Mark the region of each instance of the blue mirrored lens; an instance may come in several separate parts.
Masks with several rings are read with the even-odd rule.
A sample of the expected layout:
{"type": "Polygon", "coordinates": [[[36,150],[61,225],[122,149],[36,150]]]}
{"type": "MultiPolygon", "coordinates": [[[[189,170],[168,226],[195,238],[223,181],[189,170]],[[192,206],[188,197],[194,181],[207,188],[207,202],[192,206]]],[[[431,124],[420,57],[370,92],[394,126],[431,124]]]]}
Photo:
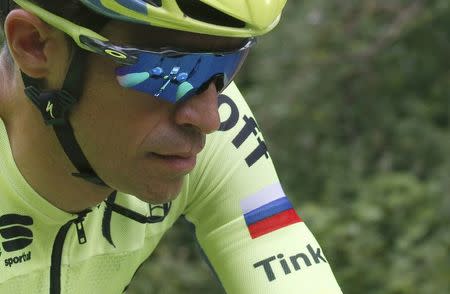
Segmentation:
{"type": "Polygon", "coordinates": [[[137,62],[133,64],[121,66],[116,69],[117,80],[121,86],[149,94],[163,100],[173,103],[186,99],[202,91],[209,82],[216,78],[221,78],[221,87],[218,91],[223,90],[232,80],[245,59],[253,42],[249,42],[247,46],[235,52],[218,54],[212,53],[179,53],[171,52],[159,53],[132,49],[134,52],[127,52],[128,55],[132,54],[137,57],[137,62]]]}

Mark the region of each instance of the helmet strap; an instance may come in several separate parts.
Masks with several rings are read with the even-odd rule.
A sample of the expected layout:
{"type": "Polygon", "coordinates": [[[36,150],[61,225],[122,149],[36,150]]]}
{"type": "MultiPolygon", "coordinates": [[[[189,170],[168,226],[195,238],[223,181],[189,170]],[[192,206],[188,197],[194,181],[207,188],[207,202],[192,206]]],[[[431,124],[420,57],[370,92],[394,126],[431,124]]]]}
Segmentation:
{"type": "Polygon", "coordinates": [[[73,176],[78,177],[100,186],[107,186],[103,180],[97,175],[88,161],[83,152],[75,137],[74,132],[69,120],[69,115],[72,108],[79,100],[82,93],[83,85],[83,74],[85,63],[85,53],[77,47],[73,45],[73,56],[61,90],[41,90],[42,80],[33,78],[21,72],[25,88],[25,93],[27,96],[40,111],[46,125],[51,125],[64,151],[69,159],[79,172],[72,173],[73,176]]]}

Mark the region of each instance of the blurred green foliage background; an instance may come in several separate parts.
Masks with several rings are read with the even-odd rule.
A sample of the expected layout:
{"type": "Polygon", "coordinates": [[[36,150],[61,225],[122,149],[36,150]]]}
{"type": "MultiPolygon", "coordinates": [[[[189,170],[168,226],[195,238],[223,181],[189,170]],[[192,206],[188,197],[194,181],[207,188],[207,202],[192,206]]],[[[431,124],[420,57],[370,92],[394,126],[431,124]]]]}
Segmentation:
{"type": "MultiPolygon", "coordinates": [[[[289,0],[282,21],[274,32],[260,39],[239,78],[238,83],[254,112],[267,142],[282,183],[298,211],[321,244],[331,264],[337,279],[345,294],[410,294],[415,293],[450,294],[450,130],[449,126],[450,98],[450,4],[448,0],[421,1],[391,0],[302,1],[289,0]]],[[[157,251],[139,271],[128,293],[136,294],[224,293],[198,254],[189,227],[180,221],[163,241],[157,251]]]]}

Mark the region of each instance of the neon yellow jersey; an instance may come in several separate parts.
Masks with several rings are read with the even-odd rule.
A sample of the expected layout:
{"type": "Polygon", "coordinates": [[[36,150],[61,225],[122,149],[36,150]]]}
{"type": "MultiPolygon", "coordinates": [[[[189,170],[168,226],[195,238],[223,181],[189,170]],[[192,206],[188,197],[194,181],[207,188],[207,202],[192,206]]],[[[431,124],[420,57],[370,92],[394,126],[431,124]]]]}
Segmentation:
{"type": "Polygon", "coordinates": [[[0,121],[0,293],[81,293],[123,293],[139,266],[149,257],[163,235],[181,215],[195,225],[196,237],[227,293],[236,294],[250,294],[311,293],[330,294],[342,293],[334,277],[327,259],[314,237],[292,207],[280,184],[262,136],[250,110],[236,87],[233,83],[219,98],[219,109],[222,123],[219,131],[207,136],[206,148],[199,154],[197,166],[186,178],[180,195],[172,203],[164,205],[150,205],[134,197],[119,192],[85,214],[75,215],[67,213],[53,206],[31,188],[20,173],[14,161],[4,123],[0,121]]]}

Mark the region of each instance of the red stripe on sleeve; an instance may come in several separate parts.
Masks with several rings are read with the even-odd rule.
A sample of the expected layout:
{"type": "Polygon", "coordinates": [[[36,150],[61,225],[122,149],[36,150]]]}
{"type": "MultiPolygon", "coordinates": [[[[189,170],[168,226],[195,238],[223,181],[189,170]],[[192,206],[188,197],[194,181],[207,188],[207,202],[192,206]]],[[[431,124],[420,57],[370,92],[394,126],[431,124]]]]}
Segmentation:
{"type": "Polygon", "coordinates": [[[299,222],[302,222],[302,219],[297,215],[296,211],[292,208],[292,209],[287,210],[280,213],[272,216],[250,225],[248,227],[252,239],[254,239],[261,236],[289,225],[299,222]]]}

